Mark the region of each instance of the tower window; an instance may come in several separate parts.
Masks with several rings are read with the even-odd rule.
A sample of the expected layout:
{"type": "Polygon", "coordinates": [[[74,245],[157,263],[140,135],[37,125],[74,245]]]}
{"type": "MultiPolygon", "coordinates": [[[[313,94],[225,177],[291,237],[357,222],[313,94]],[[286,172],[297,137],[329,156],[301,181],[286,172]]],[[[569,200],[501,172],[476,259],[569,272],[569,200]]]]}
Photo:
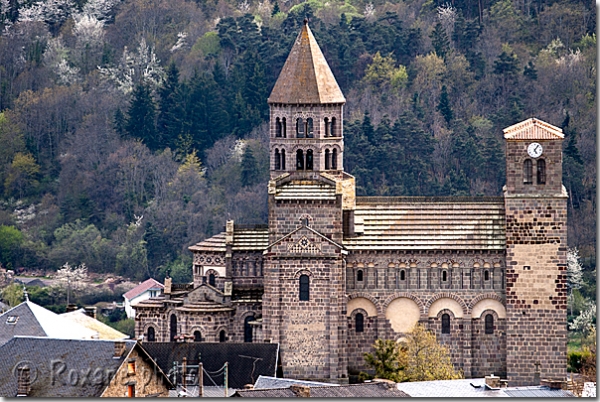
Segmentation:
{"type": "Polygon", "coordinates": [[[447,276],[447,272],[448,271],[444,270],[442,272],[442,281],[445,282],[448,280],[447,276]]]}
{"type": "Polygon", "coordinates": [[[215,275],[211,273],[208,280],[209,284],[210,285],[214,287],[215,285],[215,275]]]}
{"type": "Polygon", "coordinates": [[[333,117],[332,116],[330,126],[331,124],[330,133],[329,131],[330,136],[335,137],[337,134],[335,127],[336,119],[337,118],[333,117]]]}
{"type": "Polygon", "coordinates": [[[310,281],[308,275],[301,275],[299,279],[299,300],[302,301],[309,301],[310,285],[310,281]]]}
{"type": "Polygon", "coordinates": [[[285,149],[282,149],[281,152],[281,170],[285,170],[286,168],[286,160],[285,149]]]}
{"type": "Polygon", "coordinates": [[[249,316],[245,318],[244,323],[244,342],[251,343],[253,342],[252,326],[250,324],[251,321],[254,321],[254,317],[250,316],[249,316]]]}
{"type": "Polygon", "coordinates": [[[276,137],[282,137],[282,124],[279,117],[277,118],[276,119],[276,137]]]}
{"type": "Polygon", "coordinates": [[[275,166],[275,170],[280,170],[281,168],[281,157],[280,153],[278,149],[276,149],[275,152],[275,160],[274,162],[275,166]]]}
{"type": "Polygon", "coordinates": [[[170,342],[174,342],[177,335],[177,318],[175,314],[172,314],[170,318],[170,342]]]}
{"type": "Polygon", "coordinates": [[[286,120],[285,116],[283,119],[282,117],[282,130],[283,138],[286,138],[287,136],[286,120]]]}
{"type": "Polygon", "coordinates": [[[324,137],[329,137],[330,133],[330,128],[329,124],[330,124],[328,117],[324,118],[324,122],[325,130],[324,137]]]}
{"type": "Polygon", "coordinates": [[[312,118],[308,118],[306,121],[306,137],[309,138],[313,138],[314,136],[314,127],[313,120],[312,118]]]}
{"type": "Polygon", "coordinates": [[[226,335],[225,330],[221,330],[219,334],[219,342],[221,342],[222,343],[226,341],[226,335]]]}
{"type": "Polygon", "coordinates": [[[193,335],[194,337],[194,342],[202,342],[202,338],[201,333],[200,331],[194,331],[193,335]]]}
{"type": "Polygon", "coordinates": [[[488,314],[485,318],[485,334],[493,334],[494,332],[494,318],[492,314],[488,314]]]}
{"type": "Polygon", "coordinates": [[[155,330],[153,327],[149,327],[147,331],[147,341],[150,342],[154,342],[156,338],[155,337],[155,330]]]}
{"type": "Polygon", "coordinates": [[[403,281],[406,279],[406,275],[405,270],[401,270],[400,273],[400,280],[403,281]]]}
{"type": "Polygon", "coordinates": [[[362,282],[363,280],[363,272],[362,270],[358,270],[357,273],[357,281],[362,282]]]}
{"type": "Polygon", "coordinates": [[[310,148],[306,153],[306,170],[313,170],[313,152],[310,148]]]}
{"type": "Polygon", "coordinates": [[[303,150],[297,150],[296,155],[296,170],[304,170],[304,155],[303,150]]]}
{"type": "Polygon", "coordinates": [[[524,161],[523,171],[524,169],[524,184],[532,184],[533,182],[533,173],[532,162],[529,158],[524,161]]]}
{"type": "Polygon", "coordinates": [[[299,118],[297,119],[296,120],[296,137],[299,138],[304,138],[305,134],[305,129],[304,120],[305,119],[299,118]]]}
{"type": "Polygon", "coordinates": [[[541,159],[537,161],[537,184],[545,184],[546,182],[546,167],[545,160],[541,159]]]}
{"type": "Polygon", "coordinates": [[[442,320],[442,334],[450,334],[450,318],[449,314],[445,313],[446,314],[443,314],[441,318],[442,320]]]}
{"type": "Polygon", "coordinates": [[[325,151],[325,170],[329,170],[330,168],[330,152],[327,148],[325,151]]]}
{"type": "Polygon", "coordinates": [[[331,169],[335,170],[336,168],[337,170],[337,149],[334,148],[332,152],[331,163],[331,169]]]}
{"type": "Polygon", "coordinates": [[[490,271],[486,270],[484,272],[484,280],[487,281],[489,280],[489,272],[490,271]]]}
{"type": "Polygon", "coordinates": [[[357,313],[355,317],[355,329],[357,333],[362,332],[364,332],[364,317],[362,313],[357,313]]]}

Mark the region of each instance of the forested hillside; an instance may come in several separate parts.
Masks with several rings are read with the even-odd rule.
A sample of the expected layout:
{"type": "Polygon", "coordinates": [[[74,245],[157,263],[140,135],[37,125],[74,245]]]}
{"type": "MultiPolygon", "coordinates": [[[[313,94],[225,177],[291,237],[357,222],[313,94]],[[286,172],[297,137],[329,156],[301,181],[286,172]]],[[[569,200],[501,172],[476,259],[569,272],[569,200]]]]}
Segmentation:
{"type": "Polygon", "coordinates": [[[139,281],[149,276],[160,279],[169,273],[176,281],[189,279],[191,259],[186,247],[220,231],[228,218],[241,223],[266,223],[268,166],[267,99],[305,16],[347,98],[345,113],[345,169],[357,178],[358,195],[500,195],[504,180],[503,128],[533,116],[563,128],[566,135],[564,154],[564,183],[569,192],[569,246],[578,246],[588,277],[595,268],[596,164],[596,62],[595,9],[592,2],[580,0],[455,0],[449,3],[438,0],[255,1],[247,0],[0,0],[0,262],[7,268],[55,270],[68,261],[73,266],[84,262],[92,272],[113,272],[139,281]]]}

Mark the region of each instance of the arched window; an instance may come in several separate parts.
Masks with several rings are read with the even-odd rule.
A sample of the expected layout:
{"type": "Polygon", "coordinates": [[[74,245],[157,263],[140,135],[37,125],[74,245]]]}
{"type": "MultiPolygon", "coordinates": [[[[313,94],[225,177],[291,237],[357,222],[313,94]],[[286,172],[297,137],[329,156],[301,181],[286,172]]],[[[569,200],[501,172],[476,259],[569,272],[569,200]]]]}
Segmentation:
{"type": "Polygon", "coordinates": [[[441,318],[442,320],[442,334],[450,334],[450,318],[449,314],[445,313],[446,314],[443,314],[441,318]]]}
{"type": "Polygon", "coordinates": [[[284,118],[286,117],[282,118],[282,130],[283,138],[286,138],[287,136],[286,118],[284,118]]]}
{"type": "Polygon", "coordinates": [[[282,137],[282,124],[279,117],[277,117],[276,120],[276,137],[282,137]]]}
{"type": "Polygon", "coordinates": [[[250,316],[249,316],[245,318],[244,323],[244,342],[251,343],[252,343],[253,340],[252,327],[250,324],[251,321],[254,321],[254,317],[250,316]]]}
{"type": "Polygon", "coordinates": [[[219,334],[219,342],[221,342],[221,343],[226,341],[226,335],[225,330],[221,330],[219,334]]]}
{"type": "Polygon", "coordinates": [[[299,279],[299,300],[302,301],[309,301],[310,287],[310,281],[308,275],[301,275],[299,279]]]}
{"type": "Polygon", "coordinates": [[[488,314],[485,318],[485,334],[493,334],[494,332],[494,318],[492,314],[488,314]]]}
{"type": "Polygon", "coordinates": [[[325,130],[324,137],[329,137],[330,133],[329,119],[326,117],[324,118],[324,122],[325,130]]]}
{"type": "Polygon", "coordinates": [[[313,170],[313,150],[309,149],[306,153],[306,170],[313,170]]]}
{"type": "Polygon", "coordinates": [[[331,163],[331,169],[336,170],[337,168],[337,149],[334,148],[332,152],[331,163]]]}
{"type": "Polygon", "coordinates": [[[194,331],[193,335],[194,337],[194,342],[202,342],[202,338],[201,333],[200,331],[194,331]]]}
{"type": "Polygon", "coordinates": [[[337,133],[335,128],[336,118],[334,117],[332,117],[331,120],[330,136],[333,137],[337,136],[337,133]]]}
{"type": "Polygon", "coordinates": [[[172,314],[170,318],[170,341],[173,342],[175,341],[175,337],[177,336],[177,318],[175,314],[172,314]]]}
{"type": "Polygon", "coordinates": [[[361,282],[362,280],[363,282],[363,272],[362,270],[358,270],[357,273],[357,281],[361,282]]]}
{"type": "Polygon", "coordinates": [[[281,152],[281,170],[285,170],[286,168],[286,160],[285,149],[282,149],[281,152]]]}
{"type": "Polygon", "coordinates": [[[537,161],[537,184],[545,184],[546,182],[546,167],[545,160],[541,159],[537,161]]]}
{"type": "Polygon", "coordinates": [[[406,279],[406,275],[405,270],[401,270],[400,273],[400,280],[404,281],[406,279]]]}
{"type": "Polygon", "coordinates": [[[304,155],[303,150],[297,150],[296,155],[296,170],[304,170],[304,155]]]}
{"type": "Polygon", "coordinates": [[[154,342],[156,338],[155,335],[155,330],[153,327],[149,327],[147,330],[147,341],[150,342],[154,342]]]}
{"type": "Polygon", "coordinates": [[[523,169],[524,175],[524,184],[532,184],[533,182],[533,175],[532,162],[529,158],[524,161],[523,169]]]}
{"type": "Polygon", "coordinates": [[[327,148],[325,151],[325,170],[329,170],[330,168],[330,152],[327,148]]]}
{"type": "Polygon", "coordinates": [[[357,313],[355,317],[355,329],[357,333],[362,332],[364,332],[364,317],[362,313],[357,313]]]}
{"type": "Polygon", "coordinates": [[[215,276],[212,272],[210,275],[209,273],[209,280],[208,278],[209,284],[210,285],[214,287],[215,285],[215,276]]]}
{"type": "Polygon", "coordinates": [[[296,137],[299,138],[304,138],[305,134],[304,133],[305,128],[304,121],[302,118],[298,118],[297,120],[296,118],[296,137]]]}
{"type": "Polygon", "coordinates": [[[312,118],[308,118],[306,122],[306,137],[309,138],[313,138],[314,136],[314,127],[313,120],[312,118]]]}
{"type": "Polygon", "coordinates": [[[484,272],[484,280],[487,281],[489,280],[489,272],[490,271],[486,270],[484,272]]]}
{"type": "Polygon", "coordinates": [[[276,149],[275,152],[275,158],[274,162],[275,166],[275,170],[280,170],[281,168],[281,157],[280,153],[278,149],[276,149]]]}

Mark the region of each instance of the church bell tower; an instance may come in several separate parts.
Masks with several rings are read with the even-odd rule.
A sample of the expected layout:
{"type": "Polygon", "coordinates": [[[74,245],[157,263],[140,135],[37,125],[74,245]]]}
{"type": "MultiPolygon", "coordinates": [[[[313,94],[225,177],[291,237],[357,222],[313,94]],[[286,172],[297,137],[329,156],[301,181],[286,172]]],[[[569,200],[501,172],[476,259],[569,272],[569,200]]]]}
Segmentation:
{"type": "Polygon", "coordinates": [[[346,252],[342,244],[344,221],[354,207],[354,178],[343,171],[343,108],[345,99],[308,25],[306,19],[269,98],[270,114],[269,245],[265,252],[263,311],[263,331],[266,341],[279,342],[284,376],[290,378],[316,379],[334,382],[347,382],[345,345],[346,318],[345,281],[343,265],[346,252]]]}

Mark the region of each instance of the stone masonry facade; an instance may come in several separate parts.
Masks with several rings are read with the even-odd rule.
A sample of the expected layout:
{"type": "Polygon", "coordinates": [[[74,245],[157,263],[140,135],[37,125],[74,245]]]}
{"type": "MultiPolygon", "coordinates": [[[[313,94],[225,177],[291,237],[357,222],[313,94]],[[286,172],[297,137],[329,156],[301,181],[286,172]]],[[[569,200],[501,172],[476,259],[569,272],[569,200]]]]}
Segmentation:
{"type": "Polygon", "coordinates": [[[493,374],[508,379],[510,385],[538,384],[540,378],[563,378],[566,374],[566,191],[562,185],[562,130],[533,118],[504,129],[507,177],[503,197],[355,197],[354,178],[343,171],[343,112],[344,98],[307,24],[304,24],[271,95],[269,212],[267,225],[245,226],[228,221],[223,232],[189,247],[193,254],[193,284],[165,284],[164,294],[137,304],[136,334],[148,341],[272,342],[280,345],[281,368],[285,377],[344,383],[350,374],[368,370],[363,357],[377,339],[400,339],[418,323],[433,331],[440,342],[448,347],[454,365],[468,378],[493,374]],[[333,148],[339,160],[332,165],[333,148]]]}

